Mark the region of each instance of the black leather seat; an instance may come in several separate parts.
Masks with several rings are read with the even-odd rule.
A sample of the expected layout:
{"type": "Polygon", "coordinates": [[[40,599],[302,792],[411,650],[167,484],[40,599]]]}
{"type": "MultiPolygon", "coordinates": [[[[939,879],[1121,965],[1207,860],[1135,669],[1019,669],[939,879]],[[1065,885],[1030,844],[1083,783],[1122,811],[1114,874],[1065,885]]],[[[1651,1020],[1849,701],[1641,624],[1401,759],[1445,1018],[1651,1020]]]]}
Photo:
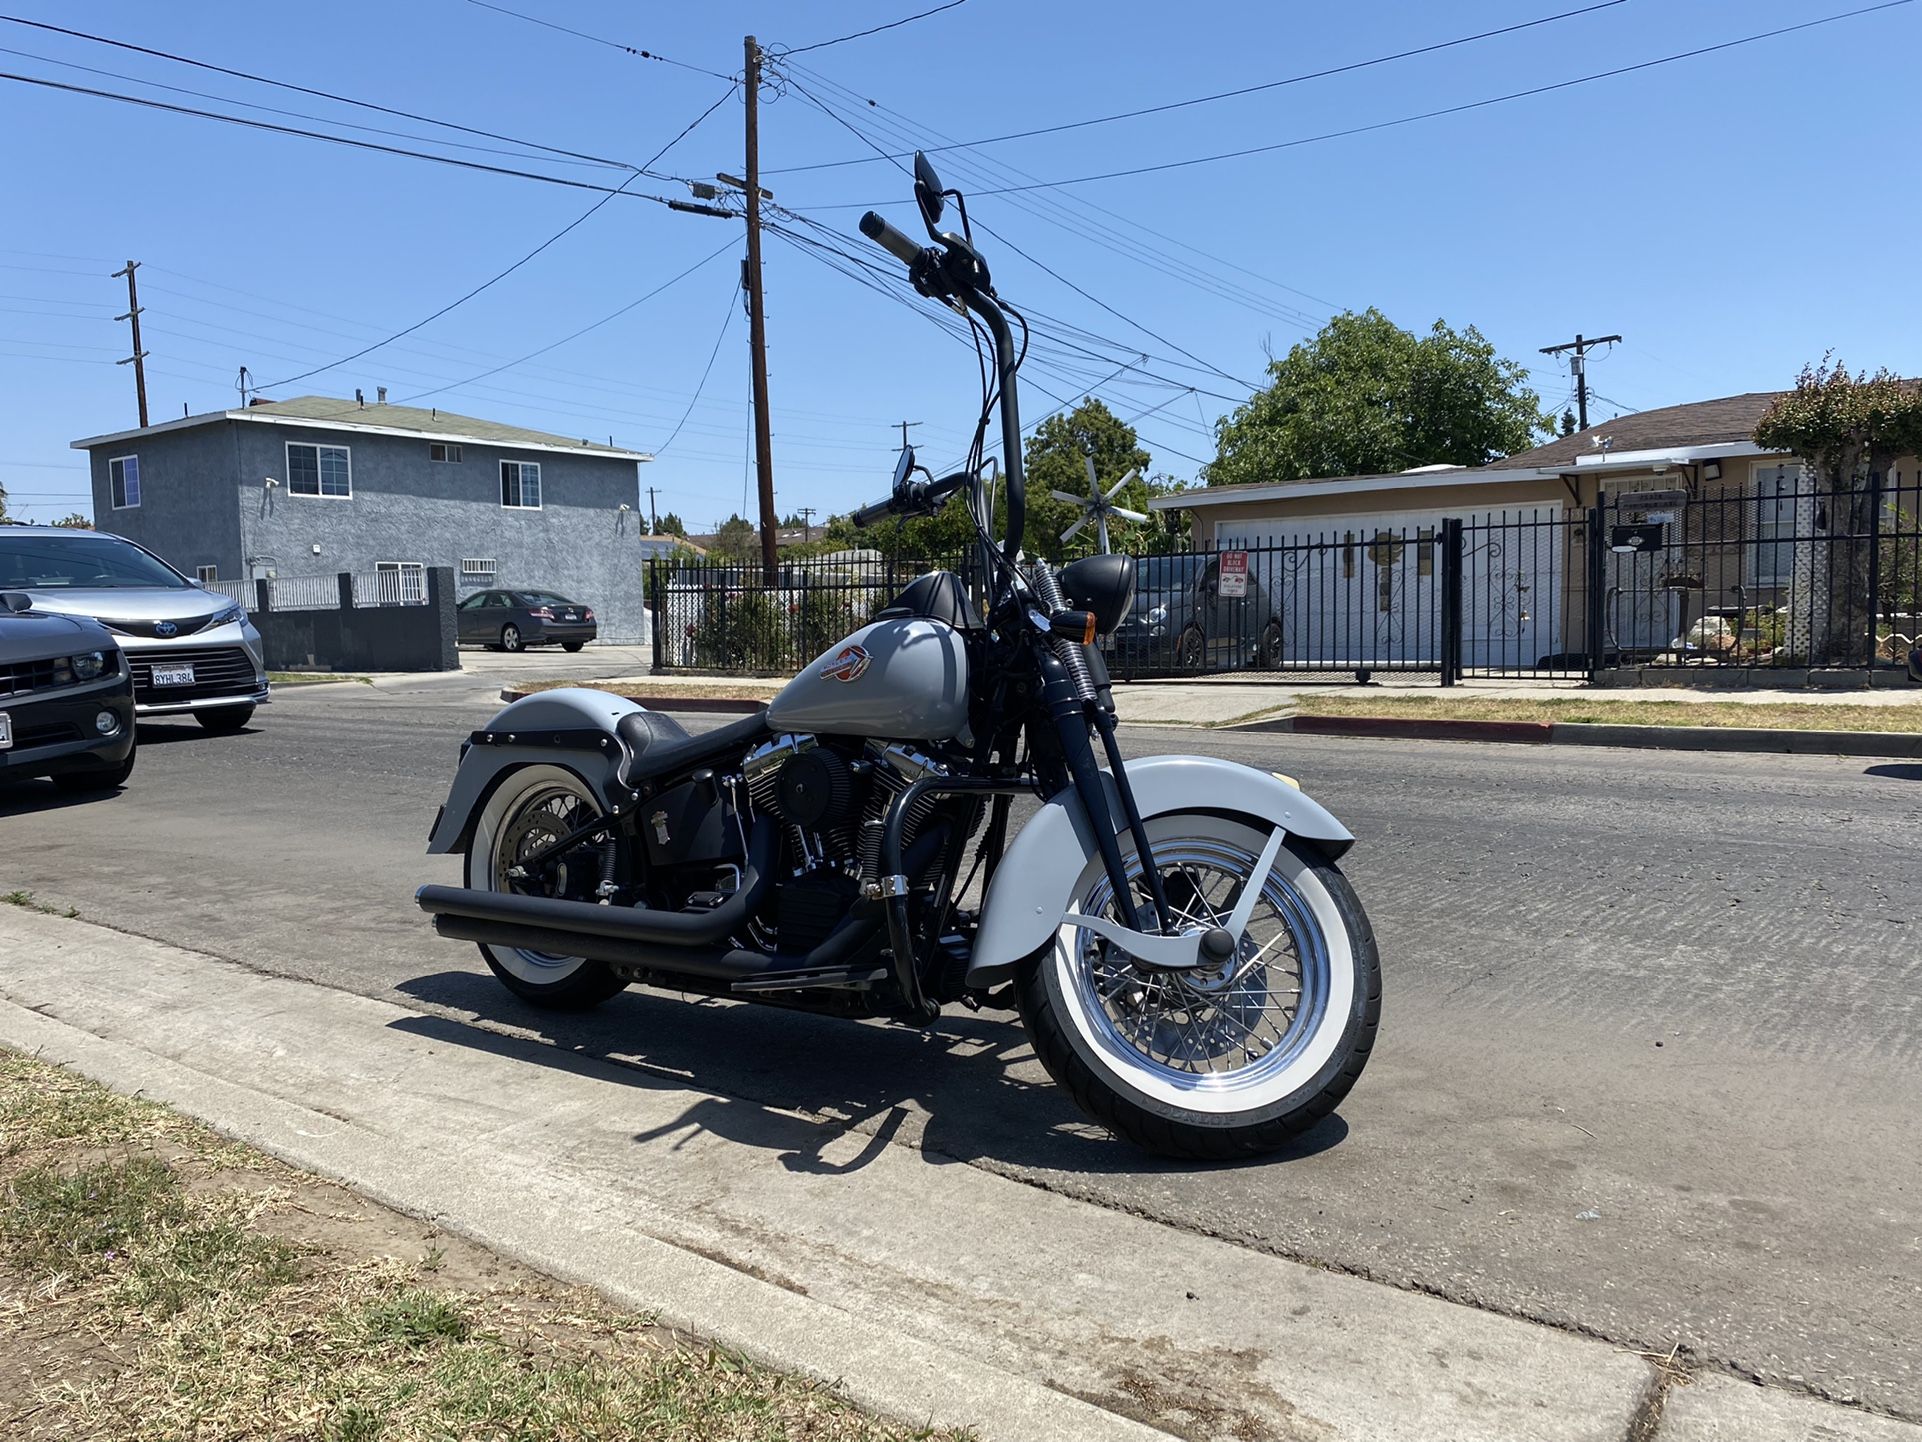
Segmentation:
{"type": "Polygon", "coordinates": [[[620,779],[631,788],[648,779],[716,761],[737,759],[739,754],[765,737],[767,730],[764,710],[712,731],[692,736],[674,717],[658,711],[640,710],[622,716],[615,729],[627,752],[620,779]]]}

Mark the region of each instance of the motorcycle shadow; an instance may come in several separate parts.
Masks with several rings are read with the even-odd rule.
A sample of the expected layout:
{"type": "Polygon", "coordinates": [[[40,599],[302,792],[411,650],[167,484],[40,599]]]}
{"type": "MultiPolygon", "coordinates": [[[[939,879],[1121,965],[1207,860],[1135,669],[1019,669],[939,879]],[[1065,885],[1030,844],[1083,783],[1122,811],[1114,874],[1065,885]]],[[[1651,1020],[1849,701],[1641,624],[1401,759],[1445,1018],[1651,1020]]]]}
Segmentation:
{"type": "Polygon", "coordinates": [[[539,1065],[645,1088],[705,1093],[671,1119],[633,1136],[637,1145],[673,1138],[674,1150],[704,1133],[774,1153],[788,1170],[823,1175],[847,1174],[870,1164],[892,1144],[913,1147],[932,1163],[977,1163],[1033,1174],[1148,1176],[1179,1174],[1303,1159],[1336,1146],[1348,1135],[1340,1116],[1329,1116],[1284,1151],[1245,1163],[1203,1163],[1158,1159],[1114,1138],[1082,1115],[1041,1069],[1013,1012],[945,1014],[929,1031],[875,1023],[862,1024],[763,1007],[630,990],[593,1013],[556,1014],[528,1007],[486,974],[447,972],[403,982],[399,990],[425,1004],[467,1014],[414,1016],[391,1024],[397,1029],[539,1065]],[[848,1137],[863,1138],[850,1156],[848,1137]]]}

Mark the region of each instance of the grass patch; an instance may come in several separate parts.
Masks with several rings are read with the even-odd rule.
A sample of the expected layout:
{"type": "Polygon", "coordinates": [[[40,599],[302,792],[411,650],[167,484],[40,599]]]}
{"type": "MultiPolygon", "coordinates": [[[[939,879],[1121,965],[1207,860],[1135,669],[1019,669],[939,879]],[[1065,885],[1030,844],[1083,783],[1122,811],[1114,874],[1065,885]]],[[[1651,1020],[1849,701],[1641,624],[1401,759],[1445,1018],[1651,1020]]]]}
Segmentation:
{"type": "Polygon", "coordinates": [[[965,1434],[889,1426],[861,1412],[827,1386],[757,1367],[722,1349],[692,1345],[580,1288],[566,1287],[235,1145],[159,1106],[123,1098],[48,1065],[0,1051],[0,1436],[42,1436],[91,1442],[241,1438],[270,1442],[547,1442],[598,1439],[867,1442],[962,1438],[965,1434]]]}
{"type": "Polygon", "coordinates": [[[38,900],[30,890],[17,889],[0,895],[0,902],[9,905],[50,915],[59,915],[71,919],[79,917],[78,908],[71,907],[61,908],[38,900]]]}
{"type": "Polygon", "coordinates": [[[1364,697],[1300,695],[1294,713],[1302,716],[1389,717],[1430,720],[1482,720],[1922,733],[1922,702],[1903,702],[1889,705],[1705,701],[1598,700],[1587,697],[1528,698],[1364,697]]]}
{"type": "Polygon", "coordinates": [[[369,676],[339,673],[269,671],[268,681],[275,686],[296,686],[348,682],[371,685],[372,681],[369,676]]]}

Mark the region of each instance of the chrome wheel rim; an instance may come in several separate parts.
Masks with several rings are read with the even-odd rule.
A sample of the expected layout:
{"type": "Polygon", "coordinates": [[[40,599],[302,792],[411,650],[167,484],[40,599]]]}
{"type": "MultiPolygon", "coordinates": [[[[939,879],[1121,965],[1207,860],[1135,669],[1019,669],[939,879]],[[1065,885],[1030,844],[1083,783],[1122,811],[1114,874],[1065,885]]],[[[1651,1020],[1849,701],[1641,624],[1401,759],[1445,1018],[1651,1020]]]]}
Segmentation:
{"type": "MultiPolygon", "coordinates": [[[[1233,956],[1220,965],[1185,973],[1148,971],[1093,932],[1074,927],[1070,972],[1080,1005],[1102,1049],[1131,1068],[1146,1071],[1170,1091],[1239,1094],[1267,1090],[1312,1047],[1327,1018],[1331,987],[1328,938],[1314,907],[1279,866],[1269,876],[1233,956]]],[[[1153,845],[1170,903],[1172,928],[1188,934],[1223,924],[1257,862],[1257,853],[1220,837],[1170,837],[1153,845]]],[[[1109,879],[1101,873],[1083,900],[1082,913],[1117,919],[1109,879]]],[[[1128,863],[1139,910],[1153,915],[1133,856],[1128,863]]]]}
{"type": "MultiPolygon", "coordinates": [[[[514,801],[496,830],[490,848],[488,876],[491,890],[534,896],[570,896],[579,878],[569,876],[569,866],[576,864],[564,858],[556,863],[551,885],[545,876],[513,874],[526,858],[599,817],[600,813],[591,800],[574,788],[556,781],[539,785],[514,801]]],[[[531,966],[545,971],[571,969],[579,965],[579,957],[517,948],[499,948],[510,951],[531,966]]]]}

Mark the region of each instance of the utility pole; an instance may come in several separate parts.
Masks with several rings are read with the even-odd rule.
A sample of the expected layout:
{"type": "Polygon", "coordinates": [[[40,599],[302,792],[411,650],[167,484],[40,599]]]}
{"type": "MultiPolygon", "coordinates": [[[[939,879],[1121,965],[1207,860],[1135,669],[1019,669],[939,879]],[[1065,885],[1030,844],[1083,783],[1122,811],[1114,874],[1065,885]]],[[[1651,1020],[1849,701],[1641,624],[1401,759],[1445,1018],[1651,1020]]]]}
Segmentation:
{"type": "Polygon", "coordinates": [[[1587,408],[1588,390],[1586,379],[1585,356],[1587,351],[1596,346],[1621,342],[1622,336],[1616,334],[1590,339],[1578,333],[1572,342],[1541,348],[1540,353],[1553,356],[1572,351],[1570,366],[1577,396],[1579,429],[1586,430],[1589,424],[1587,408]]]}
{"type": "Polygon", "coordinates": [[[650,486],[647,490],[650,504],[650,535],[660,535],[656,499],[658,492],[658,488],[650,486]]]}
{"type": "Polygon", "coordinates": [[[142,311],[138,304],[135,273],[141,263],[130,259],[123,270],[112,274],[112,278],[125,277],[128,285],[129,312],[115,319],[131,321],[132,355],[115,364],[133,364],[136,381],[139,426],[143,429],[148,426],[148,409],[144,373],[144,361],[146,354],[141,346],[139,317],[142,311]]]}
{"type": "Polygon", "coordinates": [[[765,583],[773,585],[778,576],[767,367],[761,244],[761,199],[758,150],[758,96],[763,55],[754,36],[744,37],[746,247],[746,278],[750,307],[750,343],[762,563],[765,583]]]}
{"type": "Polygon", "coordinates": [[[811,520],[816,511],[814,507],[800,507],[796,512],[803,517],[804,527],[804,543],[811,542],[811,520]]]}
{"type": "Polygon", "coordinates": [[[909,446],[908,431],[911,427],[919,427],[922,423],[918,421],[911,422],[905,420],[897,423],[901,431],[901,446],[904,451],[909,446]]]}

